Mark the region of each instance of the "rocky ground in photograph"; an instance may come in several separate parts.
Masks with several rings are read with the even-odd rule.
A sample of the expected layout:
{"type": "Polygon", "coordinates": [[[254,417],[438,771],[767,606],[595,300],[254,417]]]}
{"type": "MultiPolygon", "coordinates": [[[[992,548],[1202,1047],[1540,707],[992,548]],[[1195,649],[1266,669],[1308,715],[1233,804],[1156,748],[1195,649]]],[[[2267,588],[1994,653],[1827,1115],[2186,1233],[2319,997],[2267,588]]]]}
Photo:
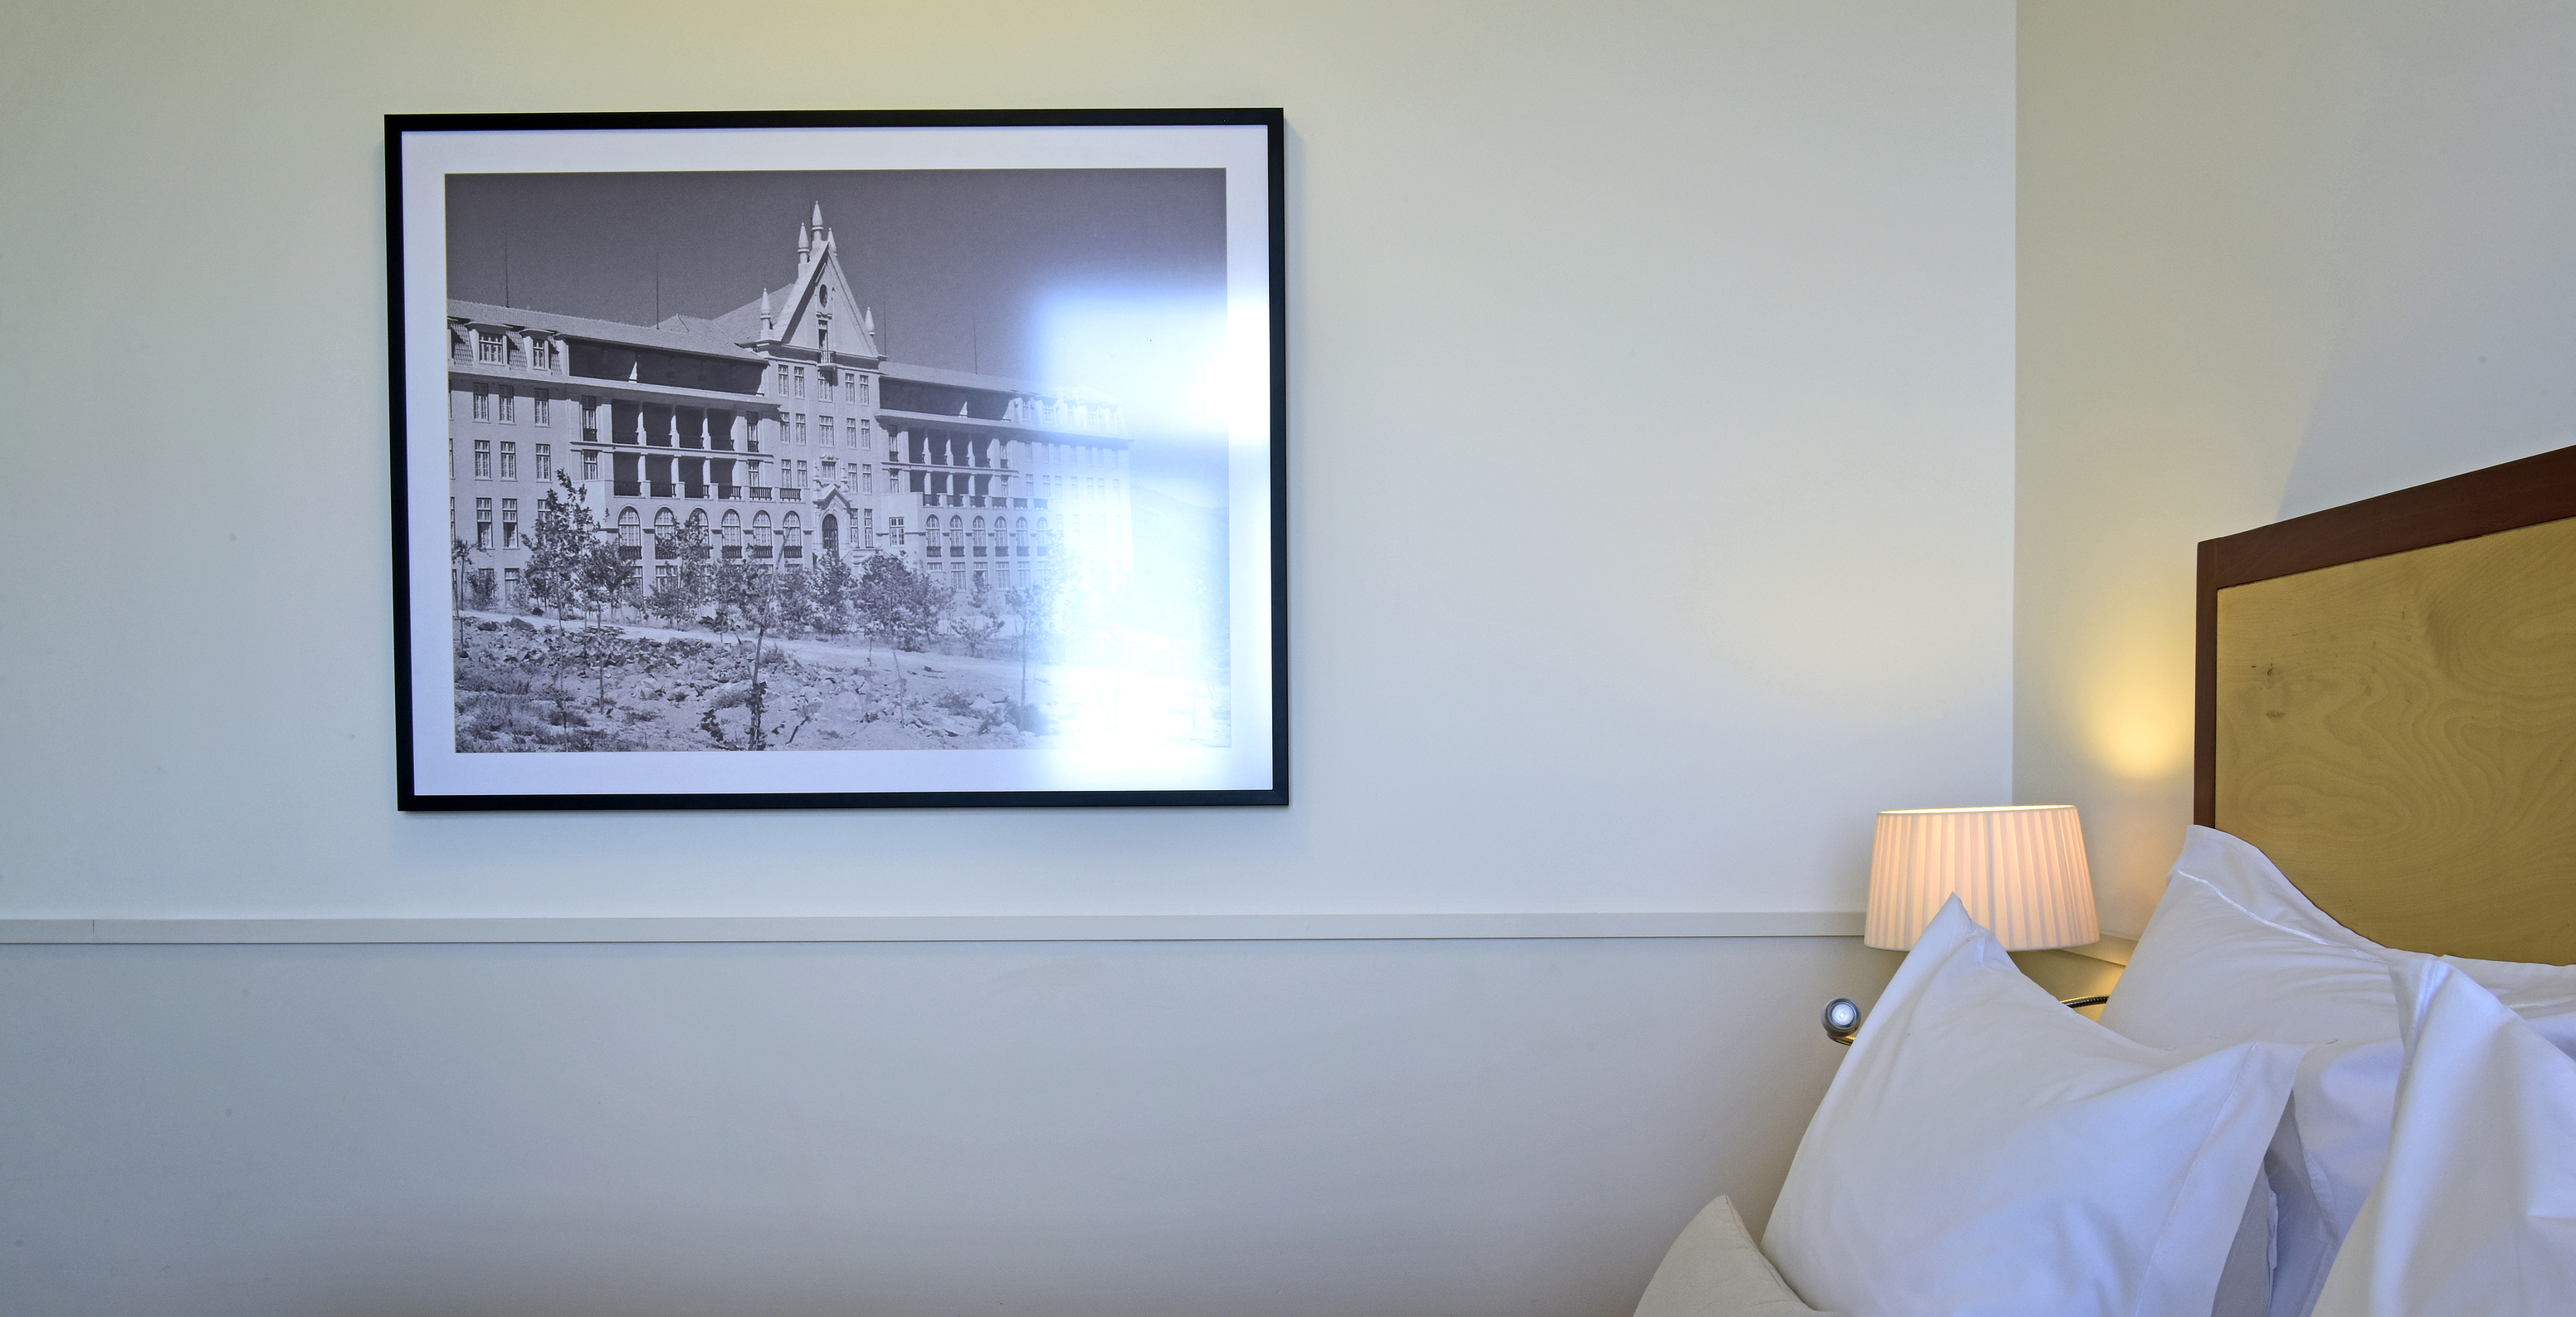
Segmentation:
{"type": "Polygon", "coordinates": [[[760,736],[752,736],[754,644],[749,637],[711,637],[645,627],[609,628],[614,634],[591,633],[584,626],[467,613],[456,663],[457,749],[461,752],[1023,748],[1053,744],[1050,723],[1035,701],[1021,703],[1017,662],[849,648],[812,641],[770,641],[760,647],[760,736]]]}

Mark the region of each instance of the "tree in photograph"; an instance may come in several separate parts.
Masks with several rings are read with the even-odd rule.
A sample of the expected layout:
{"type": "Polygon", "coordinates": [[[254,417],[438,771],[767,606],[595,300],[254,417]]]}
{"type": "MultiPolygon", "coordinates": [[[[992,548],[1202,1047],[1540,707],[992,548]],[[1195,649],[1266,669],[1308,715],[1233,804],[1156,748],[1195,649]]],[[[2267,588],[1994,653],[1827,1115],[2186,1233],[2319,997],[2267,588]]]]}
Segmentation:
{"type": "Polygon", "coordinates": [[[956,593],[954,589],[940,582],[937,575],[925,571],[914,573],[914,594],[904,615],[906,624],[902,634],[907,646],[916,652],[927,653],[938,634],[940,621],[949,610],[956,593]]]}
{"type": "Polygon", "coordinates": [[[870,557],[853,594],[860,627],[873,640],[882,639],[893,653],[899,679],[908,681],[899,656],[902,649],[922,649],[936,623],[947,592],[931,583],[926,575],[910,568],[898,556],[889,554],[870,557]]]}
{"type": "Polygon", "coordinates": [[[609,611],[622,602],[640,602],[640,565],[629,562],[620,556],[619,547],[602,536],[580,554],[573,571],[573,595],[591,612],[594,625],[604,624],[609,611]]]}
{"type": "Polygon", "coordinates": [[[471,568],[473,549],[464,539],[452,535],[450,548],[452,609],[459,614],[464,610],[466,585],[471,568]]]}
{"type": "Polygon", "coordinates": [[[602,547],[597,517],[567,475],[558,473],[556,487],[547,489],[525,538],[529,555],[523,575],[523,593],[541,608],[552,608],[560,619],[592,610],[584,567],[592,552],[602,547]]]}
{"type": "Polygon", "coordinates": [[[812,574],[798,562],[782,562],[770,575],[774,576],[773,591],[777,607],[779,625],[783,632],[794,635],[812,624],[819,606],[812,574]]]}
{"type": "Polygon", "coordinates": [[[745,748],[756,751],[767,749],[766,688],[762,678],[767,638],[782,627],[781,572],[733,560],[719,565],[716,571],[716,594],[720,617],[729,617],[732,626],[748,633],[752,643],[750,678],[742,700],[750,716],[745,748]]]}
{"type": "Polygon", "coordinates": [[[947,627],[965,646],[970,657],[982,657],[984,648],[1004,627],[1002,602],[990,587],[979,580],[969,594],[953,599],[947,627]]]}
{"type": "Polygon", "coordinates": [[[846,561],[839,553],[825,553],[813,570],[812,592],[814,598],[812,624],[818,633],[828,637],[836,637],[849,633],[853,624],[853,594],[859,580],[846,561]]]}
{"type": "Polygon", "coordinates": [[[547,633],[547,657],[553,667],[597,680],[596,704],[603,709],[611,706],[604,686],[610,671],[622,668],[637,656],[638,644],[620,627],[593,623],[578,627],[558,626],[547,633]]]}
{"type": "Polygon", "coordinates": [[[657,558],[677,561],[674,575],[657,581],[645,601],[646,612],[663,618],[675,627],[685,627],[706,603],[715,584],[709,533],[703,521],[693,521],[671,532],[655,532],[657,558]]]}
{"type": "Polygon", "coordinates": [[[468,657],[469,649],[462,614],[466,605],[466,593],[472,572],[473,549],[464,539],[452,535],[450,555],[451,566],[452,630],[456,646],[456,656],[460,661],[468,657]]]}
{"type": "Polygon", "coordinates": [[[1018,703],[1029,705],[1028,670],[1032,650],[1052,643],[1058,634],[1060,623],[1055,595],[1043,577],[1039,584],[1012,590],[1002,594],[1002,605],[1017,622],[1017,648],[1020,661],[1020,686],[1018,703]]]}

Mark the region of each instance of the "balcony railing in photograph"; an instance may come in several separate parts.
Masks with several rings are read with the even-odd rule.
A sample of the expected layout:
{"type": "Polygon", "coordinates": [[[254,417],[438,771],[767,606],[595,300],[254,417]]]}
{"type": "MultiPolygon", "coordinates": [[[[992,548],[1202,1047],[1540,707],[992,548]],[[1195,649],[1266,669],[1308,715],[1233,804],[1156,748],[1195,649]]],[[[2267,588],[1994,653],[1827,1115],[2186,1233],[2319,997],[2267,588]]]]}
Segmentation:
{"type": "Polygon", "coordinates": [[[727,544],[721,547],[722,558],[729,561],[740,561],[743,556],[742,545],[727,544]]]}
{"type": "Polygon", "coordinates": [[[749,489],[749,499],[757,501],[766,501],[772,498],[772,487],[752,486],[749,489]]]}
{"type": "Polygon", "coordinates": [[[617,480],[612,482],[615,496],[641,496],[641,482],[633,480],[617,480]]]}
{"type": "Polygon", "coordinates": [[[652,481],[650,490],[651,496],[667,498],[675,496],[675,482],[663,481],[652,481]]]}
{"type": "Polygon", "coordinates": [[[692,499],[705,499],[709,496],[707,484],[696,482],[690,482],[685,485],[685,497],[692,499]]]}
{"type": "Polygon", "coordinates": [[[753,544],[750,548],[751,557],[756,560],[764,560],[773,557],[773,546],[766,544],[753,544]]]}
{"type": "Polygon", "coordinates": [[[721,484],[716,486],[716,498],[720,500],[739,500],[743,498],[743,487],[739,485],[721,484]]]}
{"type": "Polygon", "coordinates": [[[794,501],[802,498],[802,489],[798,487],[779,486],[777,491],[779,500],[784,501],[794,501]]]}

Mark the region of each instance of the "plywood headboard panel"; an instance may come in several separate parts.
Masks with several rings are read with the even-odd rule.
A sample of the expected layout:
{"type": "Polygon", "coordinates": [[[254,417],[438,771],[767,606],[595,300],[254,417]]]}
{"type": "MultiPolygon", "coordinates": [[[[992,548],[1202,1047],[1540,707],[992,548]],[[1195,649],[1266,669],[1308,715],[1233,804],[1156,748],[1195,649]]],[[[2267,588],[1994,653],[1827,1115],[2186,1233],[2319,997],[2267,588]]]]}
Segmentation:
{"type": "Polygon", "coordinates": [[[2195,819],[2259,845],[2321,908],[2357,932],[2392,947],[2493,959],[2576,963],[2576,447],[2201,544],[2195,819]]]}

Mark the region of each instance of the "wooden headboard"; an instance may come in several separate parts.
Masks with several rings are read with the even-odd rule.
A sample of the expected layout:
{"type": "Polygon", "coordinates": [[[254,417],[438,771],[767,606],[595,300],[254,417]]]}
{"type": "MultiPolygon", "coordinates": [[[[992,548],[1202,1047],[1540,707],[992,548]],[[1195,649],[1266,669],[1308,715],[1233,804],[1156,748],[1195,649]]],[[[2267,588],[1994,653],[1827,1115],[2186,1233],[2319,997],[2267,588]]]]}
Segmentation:
{"type": "Polygon", "coordinates": [[[2351,929],[2385,945],[2475,958],[2576,963],[2576,448],[2567,448],[2199,544],[2194,820],[2256,844],[2321,908],[2351,929]]]}

